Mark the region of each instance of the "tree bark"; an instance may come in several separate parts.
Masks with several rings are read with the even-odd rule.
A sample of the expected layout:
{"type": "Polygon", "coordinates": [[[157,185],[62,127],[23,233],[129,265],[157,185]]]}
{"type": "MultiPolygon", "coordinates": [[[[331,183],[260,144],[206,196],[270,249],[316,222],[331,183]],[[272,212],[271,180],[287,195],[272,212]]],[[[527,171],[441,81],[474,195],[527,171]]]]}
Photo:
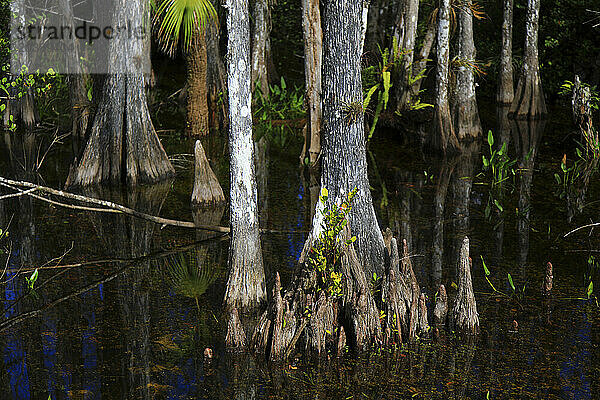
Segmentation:
{"type": "MultiPolygon", "coordinates": [[[[353,234],[357,236],[357,251],[360,262],[369,277],[374,272],[381,276],[384,271],[384,244],[373,206],[367,173],[366,146],[364,131],[364,116],[362,110],[362,96],[360,40],[362,17],[362,3],[350,4],[342,0],[333,0],[326,5],[324,18],[325,28],[324,41],[323,84],[323,113],[324,119],[322,143],[322,187],[327,188],[331,200],[336,202],[356,187],[358,191],[350,215],[350,224],[353,234]]],[[[311,246],[321,228],[320,213],[313,221],[313,229],[305,246],[305,250],[311,246]]]]}
{"type": "MultiPolygon", "coordinates": [[[[174,175],[174,170],[154,129],[148,108],[143,74],[139,65],[139,60],[143,59],[144,43],[140,40],[129,40],[122,37],[111,41],[109,68],[110,73],[104,81],[99,107],[94,119],[87,142],[79,159],[75,161],[67,179],[66,186],[82,186],[103,183],[125,183],[129,185],[163,180],[174,175]]],[[[148,17],[147,3],[142,0],[120,0],[116,3],[114,18],[115,22],[128,20],[141,25],[148,17]]]]}
{"type": "Polygon", "coordinates": [[[465,4],[458,9],[459,29],[459,35],[458,57],[461,63],[456,74],[456,84],[453,108],[454,125],[457,138],[460,141],[472,140],[482,135],[482,130],[478,112],[475,87],[474,72],[472,65],[474,65],[476,57],[476,51],[473,39],[473,17],[470,8],[471,0],[467,0],[465,4]]]}
{"type": "Polygon", "coordinates": [[[459,150],[459,144],[453,128],[448,98],[449,60],[450,15],[450,0],[440,0],[438,14],[437,51],[437,62],[436,89],[432,130],[428,140],[428,145],[432,148],[445,154],[459,150]]]}
{"type": "Polygon", "coordinates": [[[271,16],[269,0],[254,0],[253,17],[253,22],[252,51],[251,55],[252,65],[251,82],[252,92],[254,93],[257,84],[259,85],[263,96],[269,97],[269,84],[267,64],[267,44],[271,29],[271,16]]]}
{"type": "MultiPolygon", "coordinates": [[[[420,50],[417,58],[414,62],[412,72],[412,76],[416,76],[422,71],[426,69],[428,60],[430,55],[431,49],[436,38],[437,28],[437,24],[435,19],[432,19],[429,25],[427,30],[420,50]]],[[[411,96],[418,96],[423,79],[418,79],[411,87],[411,96]]]]}
{"type": "Polygon", "coordinates": [[[396,110],[400,112],[404,111],[411,100],[412,91],[408,80],[412,76],[415,44],[417,33],[419,0],[406,0],[402,11],[403,15],[403,26],[404,32],[398,39],[402,39],[398,44],[398,53],[403,52],[402,61],[397,75],[395,95],[396,93],[396,110]]]}
{"type": "MultiPolygon", "coordinates": [[[[213,24],[209,24],[205,33],[205,37],[207,53],[207,86],[210,112],[209,117],[210,126],[219,129],[221,122],[221,118],[226,121],[227,117],[226,101],[219,104],[221,97],[226,93],[226,69],[221,55],[220,46],[220,24],[217,23],[213,24]]],[[[219,0],[210,0],[217,11],[221,9],[219,0]]]]}
{"type": "Polygon", "coordinates": [[[319,4],[319,0],[302,0],[305,67],[306,95],[306,99],[308,114],[307,124],[304,130],[304,147],[301,157],[301,163],[303,163],[307,156],[310,165],[315,164],[321,151],[321,140],[322,106],[321,102],[322,88],[321,84],[322,58],[322,37],[321,18],[319,4]]]}
{"type": "Polygon", "coordinates": [[[545,99],[539,74],[538,47],[538,36],[539,22],[540,0],[528,0],[528,6],[526,28],[526,37],[524,49],[524,60],[523,67],[511,107],[510,112],[513,117],[517,119],[542,119],[547,113],[545,99]]]}
{"type": "Polygon", "coordinates": [[[212,170],[209,163],[204,150],[200,141],[198,139],[195,144],[195,165],[194,184],[191,201],[193,206],[207,206],[225,203],[225,199],[223,191],[216,176],[212,170]]]}
{"type": "Polygon", "coordinates": [[[228,44],[228,88],[230,119],[229,125],[230,171],[231,180],[230,199],[231,240],[229,262],[230,270],[225,297],[225,304],[231,307],[252,308],[264,300],[266,293],[263,262],[259,232],[259,222],[254,159],[254,148],[252,134],[250,40],[250,28],[248,2],[244,0],[227,0],[228,15],[227,20],[228,44]]]}
{"type": "Polygon", "coordinates": [[[193,34],[192,43],[186,58],[187,68],[187,84],[188,88],[187,92],[186,115],[186,132],[189,137],[194,137],[205,136],[209,134],[209,118],[208,99],[207,76],[207,53],[205,33],[196,30],[193,34]]]}
{"type": "Polygon", "coordinates": [[[503,0],[504,6],[502,33],[502,43],[500,59],[500,65],[499,80],[497,98],[497,102],[501,104],[511,104],[514,98],[513,66],[512,65],[512,42],[513,20],[513,12],[514,0],[503,0]]]}
{"type": "Polygon", "coordinates": [[[479,329],[479,319],[472,285],[471,274],[471,262],[469,256],[469,239],[465,236],[460,252],[460,258],[458,268],[458,292],[455,301],[455,305],[452,312],[452,326],[457,330],[463,333],[473,335],[478,333],[479,329]]]}

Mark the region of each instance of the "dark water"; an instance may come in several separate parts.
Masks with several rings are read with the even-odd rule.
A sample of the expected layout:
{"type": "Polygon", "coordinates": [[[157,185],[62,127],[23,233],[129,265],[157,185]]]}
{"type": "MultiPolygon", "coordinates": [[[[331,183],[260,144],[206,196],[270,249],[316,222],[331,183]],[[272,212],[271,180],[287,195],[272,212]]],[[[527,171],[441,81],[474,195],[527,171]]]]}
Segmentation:
{"type": "MultiPolygon", "coordinates": [[[[0,227],[9,225],[10,239],[0,245],[11,253],[0,258],[9,267],[1,280],[3,316],[0,322],[0,399],[116,399],[311,398],[318,399],[473,398],[550,399],[600,399],[600,314],[595,300],[584,300],[591,277],[600,288],[596,261],[588,262],[590,254],[600,257],[597,233],[586,230],[563,240],[562,235],[574,227],[597,220],[600,204],[598,175],[591,176],[588,185],[571,185],[569,200],[560,197],[561,186],[554,181],[564,152],[570,166],[575,155],[574,137],[568,136],[571,126],[558,109],[545,124],[499,127],[495,109],[482,110],[487,126],[495,131],[496,142],[507,142],[510,156],[519,159],[520,172],[504,185],[503,212],[485,215],[490,180],[481,175],[481,153],[488,155],[485,145],[460,158],[441,160],[422,155],[412,146],[403,145],[398,132],[379,132],[371,145],[370,178],[380,223],[410,243],[416,275],[432,303],[438,283],[445,283],[452,298],[458,247],[464,234],[470,235],[474,282],[482,332],[472,344],[457,340],[448,332],[438,341],[422,340],[394,354],[377,352],[340,359],[300,360],[272,366],[259,358],[225,353],[223,344],[225,326],[221,306],[227,274],[228,241],[207,234],[166,227],[118,215],[89,213],[52,206],[26,197],[0,202],[0,227]],[[35,296],[25,296],[31,267],[93,262],[79,267],[40,269],[35,296]],[[539,290],[547,260],[554,264],[555,288],[552,298],[542,298],[539,290]],[[498,290],[508,295],[514,293],[506,276],[511,273],[518,296],[494,295],[485,279],[481,256],[491,270],[490,280],[498,290]],[[207,346],[215,351],[211,362],[203,358],[207,346]],[[518,332],[511,332],[512,320],[518,321],[518,332]]],[[[309,227],[311,203],[315,198],[315,177],[298,169],[299,142],[283,150],[271,145],[257,168],[260,183],[261,226],[286,232],[261,236],[269,283],[277,270],[289,282],[309,227]]],[[[179,161],[176,182],[126,193],[96,189],[84,193],[114,200],[152,214],[210,224],[227,225],[228,209],[192,213],[189,204],[192,182],[192,163],[179,161]]],[[[67,143],[52,150],[39,172],[33,172],[36,155],[49,139],[7,135],[0,148],[0,175],[60,187],[66,178],[72,151],[67,143]]],[[[222,139],[212,138],[205,146],[221,183],[228,180],[227,154],[222,139]]],[[[191,153],[193,143],[166,136],[164,140],[169,154],[191,153]]]]}

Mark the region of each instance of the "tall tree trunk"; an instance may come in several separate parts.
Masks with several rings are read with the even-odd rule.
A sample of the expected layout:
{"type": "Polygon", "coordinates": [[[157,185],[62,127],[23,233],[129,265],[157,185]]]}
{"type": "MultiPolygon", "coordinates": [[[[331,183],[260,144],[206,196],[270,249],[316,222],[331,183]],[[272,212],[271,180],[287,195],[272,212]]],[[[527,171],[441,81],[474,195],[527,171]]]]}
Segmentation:
{"type": "Polygon", "coordinates": [[[396,95],[396,110],[400,112],[405,110],[411,99],[411,93],[409,79],[412,75],[415,44],[417,32],[419,0],[406,0],[402,11],[403,15],[403,25],[404,31],[401,36],[402,41],[397,43],[399,47],[398,51],[404,53],[397,76],[395,93],[396,95]]]}
{"type": "Polygon", "coordinates": [[[502,45],[500,59],[500,65],[499,80],[497,98],[497,102],[501,104],[511,104],[514,98],[513,66],[512,65],[512,42],[513,20],[513,12],[514,0],[504,0],[504,9],[502,31],[502,45]]]}
{"type": "Polygon", "coordinates": [[[321,138],[322,106],[321,101],[322,89],[321,84],[322,62],[322,37],[321,18],[319,4],[319,0],[302,0],[305,65],[306,97],[308,113],[307,123],[304,132],[304,148],[301,157],[301,163],[308,157],[308,161],[312,165],[316,162],[321,151],[321,138]]]}
{"type": "MultiPolygon", "coordinates": [[[[216,129],[220,127],[221,118],[227,120],[227,113],[226,102],[220,102],[221,97],[226,91],[226,71],[221,54],[220,47],[220,24],[209,24],[205,33],[205,39],[207,51],[207,85],[210,113],[209,118],[210,126],[216,129]]],[[[211,0],[215,9],[220,10],[220,0],[211,0]]]]}
{"type": "Polygon", "coordinates": [[[539,14],[540,6],[540,0],[528,0],[528,6],[526,28],[526,37],[524,51],[524,63],[510,111],[513,117],[519,119],[539,119],[544,117],[547,113],[541,80],[539,74],[538,47],[539,14]]]}
{"type": "Polygon", "coordinates": [[[459,141],[471,140],[480,136],[482,131],[478,111],[476,96],[473,66],[476,58],[476,52],[473,37],[473,16],[470,8],[471,0],[467,0],[465,4],[458,9],[459,23],[459,40],[458,57],[461,63],[456,74],[456,84],[453,108],[453,112],[455,132],[459,141]]]}
{"type": "MultiPolygon", "coordinates": [[[[81,156],[70,171],[66,186],[82,186],[106,182],[132,185],[145,182],[158,182],[174,175],[174,170],[154,129],[149,113],[144,85],[144,77],[138,61],[144,58],[143,50],[144,46],[143,40],[131,40],[119,37],[111,41],[109,74],[104,81],[99,107],[94,119],[87,142],[81,156]]],[[[115,5],[115,23],[122,21],[130,21],[134,24],[144,24],[148,17],[147,1],[141,0],[118,0],[115,5]]]]}
{"type": "Polygon", "coordinates": [[[255,175],[253,138],[252,137],[250,43],[250,31],[248,1],[243,0],[227,0],[228,15],[227,20],[228,44],[228,87],[230,119],[229,127],[230,171],[231,180],[230,199],[231,241],[229,263],[230,270],[225,297],[225,304],[233,307],[252,308],[265,299],[265,281],[262,254],[259,233],[259,220],[257,200],[257,188],[255,175]]]}
{"type": "MultiPolygon", "coordinates": [[[[425,34],[423,42],[417,58],[414,62],[412,68],[412,76],[414,77],[426,69],[432,47],[436,38],[437,28],[437,23],[435,19],[432,19],[425,34]]],[[[418,96],[423,79],[417,79],[411,87],[411,96],[418,96]]]]}
{"type": "Polygon", "coordinates": [[[437,51],[437,62],[436,89],[432,130],[427,144],[434,149],[440,151],[445,154],[459,150],[459,144],[453,128],[448,98],[449,62],[450,13],[450,0],[440,0],[438,14],[437,51]]]}
{"type": "Polygon", "coordinates": [[[253,17],[253,37],[251,58],[252,62],[251,83],[252,92],[254,93],[256,85],[259,85],[263,96],[269,96],[267,60],[267,44],[271,29],[271,17],[269,0],[254,0],[253,17]]]}
{"type": "Polygon", "coordinates": [[[186,110],[186,129],[188,137],[195,137],[204,136],[209,133],[209,122],[208,97],[207,80],[207,52],[205,34],[199,31],[194,32],[191,46],[187,55],[187,74],[188,86],[186,110]]]}
{"type": "MultiPolygon", "coordinates": [[[[365,272],[371,276],[373,272],[382,275],[384,267],[384,244],[373,206],[367,173],[366,146],[364,130],[364,116],[362,110],[362,95],[360,42],[362,15],[362,3],[352,4],[344,0],[330,0],[326,6],[324,39],[323,86],[323,113],[324,119],[322,143],[322,186],[329,191],[329,197],[334,201],[339,200],[356,187],[358,191],[350,216],[350,225],[352,233],[357,236],[357,253],[365,272]]],[[[320,214],[318,211],[313,223],[313,230],[306,244],[310,246],[311,240],[317,237],[321,227],[320,214]]]]}

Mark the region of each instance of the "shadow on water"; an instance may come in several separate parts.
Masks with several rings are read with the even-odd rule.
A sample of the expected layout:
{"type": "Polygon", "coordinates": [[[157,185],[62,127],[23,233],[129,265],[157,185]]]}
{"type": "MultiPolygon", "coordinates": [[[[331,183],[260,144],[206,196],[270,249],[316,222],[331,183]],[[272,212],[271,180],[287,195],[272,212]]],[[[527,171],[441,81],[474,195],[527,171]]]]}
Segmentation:
{"type": "MultiPolygon", "coordinates": [[[[502,207],[485,214],[490,194],[489,176],[482,172],[482,155],[488,156],[488,145],[473,144],[463,155],[442,160],[423,156],[402,145],[391,135],[374,136],[370,164],[372,191],[381,227],[389,226],[397,237],[408,240],[417,277],[427,295],[431,311],[439,283],[445,285],[452,300],[459,249],[464,234],[471,238],[472,273],[482,332],[473,344],[465,344],[447,333],[436,340],[421,340],[394,354],[376,351],[365,355],[311,360],[295,357],[283,365],[273,365],[256,356],[226,353],[223,342],[225,327],[222,306],[227,270],[228,243],[213,234],[166,228],[120,215],[87,213],[51,206],[26,197],[0,201],[0,227],[9,226],[10,236],[0,247],[11,252],[0,256],[0,265],[9,265],[2,282],[4,314],[0,324],[1,363],[0,374],[0,398],[15,399],[133,399],[390,398],[448,399],[489,398],[595,398],[599,395],[600,317],[596,305],[582,299],[590,278],[598,279],[598,268],[587,260],[598,248],[597,234],[582,234],[564,241],[562,234],[585,221],[596,220],[600,206],[592,200],[600,195],[600,185],[583,163],[582,176],[563,197],[553,175],[560,172],[560,161],[550,149],[563,134],[552,123],[512,121],[499,108],[495,128],[496,150],[506,143],[509,157],[516,160],[516,173],[494,193],[502,207]],[[547,260],[554,264],[555,293],[543,299],[539,289],[547,260]],[[26,279],[33,267],[42,266],[34,295],[30,295],[26,279]],[[494,295],[483,270],[481,256],[490,269],[490,281],[507,296],[494,295]],[[74,268],[58,268],[54,266],[97,260],[95,264],[74,268]],[[506,275],[510,273],[519,296],[514,295],[506,275]],[[7,320],[28,316],[8,325],[7,320]]],[[[261,225],[287,232],[262,236],[265,265],[270,283],[278,270],[284,283],[292,274],[308,230],[320,188],[318,170],[299,171],[296,158],[264,143],[257,145],[257,168],[261,225]]],[[[189,173],[184,171],[177,182],[129,191],[86,189],[85,194],[116,201],[147,213],[174,216],[207,225],[228,225],[228,208],[192,209],[186,204],[189,173]]],[[[60,187],[69,163],[59,154],[51,154],[38,174],[36,170],[37,138],[11,136],[0,145],[2,175],[60,187]]],[[[212,157],[218,170],[226,169],[224,156],[212,157]]],[[[192,143],[178,143],[178,148],[191,148],[192,143]]]]}

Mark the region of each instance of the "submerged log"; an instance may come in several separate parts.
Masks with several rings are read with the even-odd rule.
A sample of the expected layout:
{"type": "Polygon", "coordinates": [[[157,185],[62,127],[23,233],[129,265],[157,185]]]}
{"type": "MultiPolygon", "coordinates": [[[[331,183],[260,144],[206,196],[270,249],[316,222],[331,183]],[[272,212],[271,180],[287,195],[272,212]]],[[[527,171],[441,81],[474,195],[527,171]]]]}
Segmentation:
{"type": "Polygon", "coordinates": [[[544,281],[542,287],[542,291],[543,295],[548,296],[550,295],[552,290],[553,284],[553,267],[551,263],[552,262],[548,262],[546,266],[546,271],[544,281]]]}
{"type": "Polygon", "coordinates": [[[223,191],[216,176],[210,166],[201,142],[198,139],[195,144],[194,154],[195,156],[195,169],[194,184],[191,201],[194,206],[203,206],[224,203],[225,199],[223,191]]]}
{"type": "Polygon", "coordinates": [[[479,327],[479,321],[472,283],[471,277],[469,251],[469,238],[465,236],[461,249],[458,271],[459,277],[458,292],[452,314],[452,324],[455,329],[463,333],[474,335],[478,333],[479,327]]]}
{"type": "Polygon", "coordinates": [[[447,296],[446,290],[443,284],[439,287],[434,310],[434,325],[445,325],[447,316],[448,309],[447,296]]]}

